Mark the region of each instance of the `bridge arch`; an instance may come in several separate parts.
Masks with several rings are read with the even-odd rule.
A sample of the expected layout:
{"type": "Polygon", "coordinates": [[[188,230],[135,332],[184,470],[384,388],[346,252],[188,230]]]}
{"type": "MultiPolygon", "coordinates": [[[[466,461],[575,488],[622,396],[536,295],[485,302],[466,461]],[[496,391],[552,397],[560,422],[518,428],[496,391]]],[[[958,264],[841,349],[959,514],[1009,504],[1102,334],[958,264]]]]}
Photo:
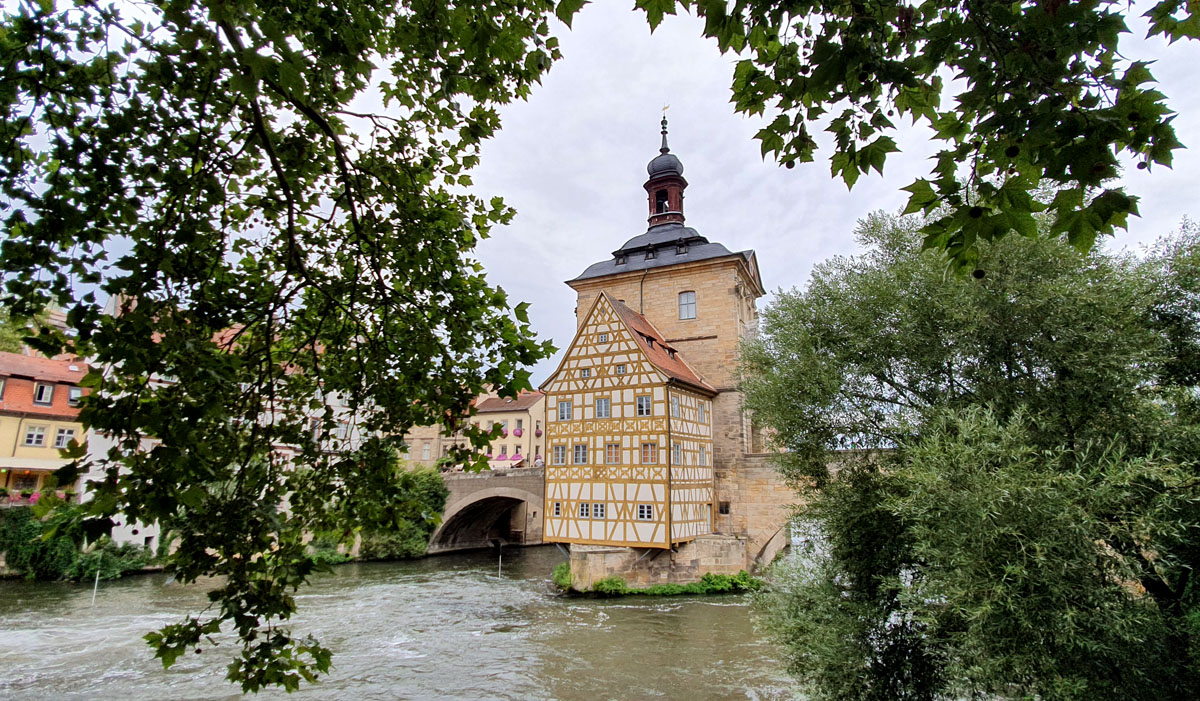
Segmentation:
{"type": "Polygon", "coordinates": [[[540,544],[543,495],[517,486],[488,486],[456,495],[455,483],[447,479],[451,494],[440,525],[431,536],[428,552],[432,554],[443,552],[489,547],[496,541],[505,544],[540,544]]]}

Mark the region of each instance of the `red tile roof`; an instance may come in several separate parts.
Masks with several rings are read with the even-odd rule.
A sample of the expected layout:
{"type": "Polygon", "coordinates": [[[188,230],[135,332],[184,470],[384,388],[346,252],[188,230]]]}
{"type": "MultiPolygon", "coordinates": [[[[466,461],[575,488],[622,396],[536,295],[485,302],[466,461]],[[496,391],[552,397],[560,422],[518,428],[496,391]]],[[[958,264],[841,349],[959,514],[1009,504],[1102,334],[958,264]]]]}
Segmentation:
{"type": "Polygon", "coordinates": [[[522,411],[531,407],[544,397],[544,393],[537,391],[524,391],[516,398],[490,397],[478,402],[475,406],[478,413],[483,413],[517,411],[522,411]]]}
{"type": "Polygon", "coordinates": [[[59,382],[69,384],[75,384],[86,375],[89,369],[86,363],[80,359],[64,358],[54,359],[9,352],[0,352],[0,376],[11,377],[22,377],[49,382],[59,382]]]}
{"type": "Polygon", "coordinates": [[[634,311],[621,302],[615,299],[606,292],[601,292],[617,312],[626,326],[631,330],[642,351],[653,364],[671,379],[690,386],[710,395],[716,394],[716,389],[700,378],[677,351],[667,343],[664,337],[645,316],[634,311]]]}

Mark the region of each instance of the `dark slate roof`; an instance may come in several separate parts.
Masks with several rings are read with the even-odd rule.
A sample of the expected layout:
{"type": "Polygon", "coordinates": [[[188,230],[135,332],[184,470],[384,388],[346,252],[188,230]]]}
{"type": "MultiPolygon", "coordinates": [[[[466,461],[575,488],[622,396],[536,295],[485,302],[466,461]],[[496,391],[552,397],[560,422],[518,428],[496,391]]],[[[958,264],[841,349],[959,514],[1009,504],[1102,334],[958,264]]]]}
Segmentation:
{"type": "MultiPolygon", "coordinates": [[[[630,239],[619,249],[613,252],[613,258],[593,264],[572,281],[588,279],[626,272],[648,270],[693,261],[697,261],[735,255],[722,244],[710,242],[694,229],[679,223],[668,223],[652,227],[644,233],[630,239]],[[687,246],[685,253],[677,253],[677,245],[682,242],[687,246]],[[646,254],[653,249],[655,258],[646,259],[646,254]],[[618,256],[625,256],[625,263],[617,264],[618,256]]],[[[749,250],[739,253],[747,260],[752,254],[749,250]]]]}
{"type": "Polygon", "coordinates": [[[647,173],[652,177],[660,175],[669,174],[682,175],[683,171],[683,166],[680,160],[674,154],[663,152],[658,156],[651,160],[647,166],[647,173]]]}

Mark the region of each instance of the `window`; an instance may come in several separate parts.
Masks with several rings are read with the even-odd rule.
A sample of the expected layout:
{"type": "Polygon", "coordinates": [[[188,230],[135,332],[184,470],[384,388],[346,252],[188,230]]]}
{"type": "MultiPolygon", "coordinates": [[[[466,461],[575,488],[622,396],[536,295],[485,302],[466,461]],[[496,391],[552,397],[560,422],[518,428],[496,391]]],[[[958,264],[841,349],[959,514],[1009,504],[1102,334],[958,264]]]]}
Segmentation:
{"type": "Polygon", "coordinates": [[[605,449],[605,464],[620,464],[620,444],[616,443],[607,443],[605,449]]]}
{"type": "Polygon", "coordinates": [[[683,320],[696,318],[696,300],[694,291],[686,291],[680,293],[678,299],[679,319],[683,320]]]}
{"type": "Polygon", "coordinates": [[[672,448],[672,463],[677,466],[683,464],[683,460],[682,447],[680,443],[673,443],[672,448]]]}
{"type": "Polygon", "coordinates": [[[519,430],[523,430],[523,419],[516,419],[516,429],[519,430]]]}
{"type": "Polygon", "coordinates": [[[648,521],[653,520],[653,504],[637,504],[637,519],[643,521],[648,521]]]}
{"type": "Polygon", "coordinates": [[[42,383],[37,383],[35,386],[34,403],[47,405],[52,403],[54,385],[42,383]]]}
{"type": "Polygon", "coordinates": [[[506,456],[507,456],[507,444],[501,444],[499,447],[499,455],[506,456]]]}
{"type": "Polygon", "coordinates": [[[652,404],[651,397],[647,395],[636,397],[636,416],[652,416],[652,404]]]}
{"type": "Polygon", "coordinates": [[[574,447],[573,463],[578,465],[587,464],[587,458],[588,446],[585,444],[576,444],[574,447]]]}
{"type": "Polygon", "coordinates": [[[45,445],[46,426],[27,426],[24,441],[24,445],[38,447],[45,445]]]}
{"type": "Polygon", "coordinates": [[[558,420],[562,421],[571,420],[572,418],[572,403],[569,401],[560,401],[558,404],[558,420]]]}
{"type": "Polygon", "coordinates": [[[699,449],[699,466],[707,466],[707,455],[705,446],[701,446],[699,449]]]}
{"type": "Polygon", "coordinates": [[[75,429],[71,428],[58,428],[55,439],[54,447],[60,449],[67,448],[70,441],[74,439],[75,435],[75,429]]]}
{"type": "Polygon", "coordinates": [[[608,342],[609,338],[607,333],[601,333],[598,337],[598,342],[603,343],[604,343],[608,342]]]}
{"type": "Polygon", "coordinates": [[[78,387],[69,387],[68,392],[68,405],[73,407],[79,405],[83,394],[82,388],[78,387]]]}
{"type": "Polygon", "coordinates": [[[668,190],[662,189],[655,192],[655,213],[664,213],[668,211],[669,205],[668,190]]]}
{"type": "Polygon", "coordinates": [[[701,424],[706,423],[706,413],[705,402],[701,401],[698,408],[698,420],[701,424]]]}
{"type": "Polygon", "coordinates": [[[0,378],[0,399],[4,398],[3,397],[4,391],[6,384],[6,378],[0,378]]]}
{"type": "Polygon", "coordinates": [[[519,444],[514,446],[514,450],[513,455],[518,457],[521,453],[521,447],[519,444]]]}
{"type": "Polygon", "coordinates": [[[730,502],[726,501],[723,501],[719,503],[718,513],[722,515],[726,515],[730,514],[730,502]]]}
{"type": "Polygon", "coordinates": [[[585,368],[581,369],[581,377],[584,378],[589,378],[591,375],[591,369],[589,368],[585,368]]]}
{"type": "Polygon", "coordinates": [[[677,418],[680,416],[680,404],[678,396],[671,396],[671,416],[677,418]]]}
{"type": "Polygon", "coordinates": [[[595,414],[596,418],[610,418],[610,398],[597,398],[595,401],[595,414]]]}
{"type": "Polygon", "coordinates": [[[566,465],[566,447],[562,445],[557,445],[552,447],[553,453],[553,464],[558,465],[566,465]]]}
{"type": "Polygon", "coordinates": [[[423,443],[422,450],[422,460],[429,460],[431,456],[431,442],[427,441],[423,443]]]}
{"type": "Polygon", "coordinates": [[[645,256],[645,260],[652,260],[656,258],[656,250],[651,248],[646,252],[645,256]]]}
{"type": "Polygon", "coordinates": [[[626,373],[626,364],[617,364],[615,370],[617,375],[622,375],[626,373]]]}
{"type": "Polygon", "coordinates": [[[554,502],[553,507],[553,515],[556,517],[560,517],[562,514],[562,506],[561,502],[554,502]]]}
{"type": "Polygon", "coordinates": [[[606,519],[606,505],[603,503],[593,503],[592,516],[595,519],[606,519]]]}
{"type": "Polygon", "coordinates": [[[641,444],[641,464],[645,465],[652,464],[657,464],[657,443],[650,442],[641,444]]]}
{"type": "Polygon", "coordinates": [[[627,259],[625,255],[617,255],[616,258],[616,265],[622,265],[626,263],[627,259]]]}
{"type": "Polygon", "coordinates": [[[590,504],[585,502],[578,503],[579,518],[590,518],[590,504]]]}
{"type": "Polygon", "coordinates": [[[488,430],[489,432],[494,428],[495,422],[494,420],[489,420],[488,423],[488,430]]]}

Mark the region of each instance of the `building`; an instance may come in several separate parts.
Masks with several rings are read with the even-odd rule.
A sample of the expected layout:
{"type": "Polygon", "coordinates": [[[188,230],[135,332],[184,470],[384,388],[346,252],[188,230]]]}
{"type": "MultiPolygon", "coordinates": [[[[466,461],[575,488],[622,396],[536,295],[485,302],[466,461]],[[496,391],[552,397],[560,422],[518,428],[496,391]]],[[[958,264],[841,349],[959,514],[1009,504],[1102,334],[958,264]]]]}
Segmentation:
{"type": "MultiPolygon", "coordinates": [[[[88,393],[79,383],[88,372],[88,367],[81,359],[71,356],[52,358],[22,353],[0,352],[0,487],[7,489],[10,496],[8,503],[28,503],[29,499],[21,494],[40,494],[48,476],[71,461],[60,453],[73,441],[84,442],[84,430],[78,419],[80,399],[88,393]]],[[[58,491],[76,491],[77,484],[57,486],[58,491]]]]}
{"type": "Polygon", "coordinates": [[[593,301],[559,368],[544,385],[552,412],[547,439],[548,453],[543,541],[552,542],[667,548],[712,532],[714,487],[712,464],[712,400],[717,391],[699,377],[647,318],[602,291],[593,301]]]}
{"type": "MultiPolygon", "coordinates": [[[[545,402],[543,393],[538,391],[523,391],[515,398],[505,398],[491,392],[477,397],[474,402],[474,414],[470,420],[476,425],[491,430],[497,423],[502,427],[500,436],[492,441],[487,452],[489,468],[497,470],[532,466],[543,454],[543,439],[545,416],[545,402]]],[[[412,427],[403,437],[408,453],[404,456],[412,465],[433,466],[442,458],[449,458],[453,449],[470,447],[463,431],[456,431],[447,435],[445,427],[438,425],[412,427]]]]}
{"type": "Polygon", "coordinates": [[[532,466],[543,459],[543,440],[546,402],[544,393],[537,391],[521,392],[516,398],[504,398],[497,396],[488,396],[478,399],[475,405],[476,415],[474,422],[482,428],[490,430],[498,424],[501,428],[500,437],[493,440],[487,455],[489,466],[492,470],[532,466]]]}
{"type": "Polygon", "coordinates": [[[687,580],[707,563],[742,568],[773,552],[766,541],[777,541],[794,495],[770,469],[751,419],[743,414],[735,377],[739,342],[758,328],[756,301],[764,292],[754,251],[734,252],[686,225],[684,206],[687,185],[681,160],[670,152],[664,118],[660,152],[647,166],[648,228],[568,282],[576,294],[577,331],[560,367],[541,387],[548,396],[545,540],[571,544],[573,576],[586,583],[606,574],[621,574],[633,582],[687,580]],[[638,570],[646,553],[622,553],[613,548],[673,549],[671,562],[650,573],[638,570]],[[690,555],[673,552],[692,540],[690,555]]]}

